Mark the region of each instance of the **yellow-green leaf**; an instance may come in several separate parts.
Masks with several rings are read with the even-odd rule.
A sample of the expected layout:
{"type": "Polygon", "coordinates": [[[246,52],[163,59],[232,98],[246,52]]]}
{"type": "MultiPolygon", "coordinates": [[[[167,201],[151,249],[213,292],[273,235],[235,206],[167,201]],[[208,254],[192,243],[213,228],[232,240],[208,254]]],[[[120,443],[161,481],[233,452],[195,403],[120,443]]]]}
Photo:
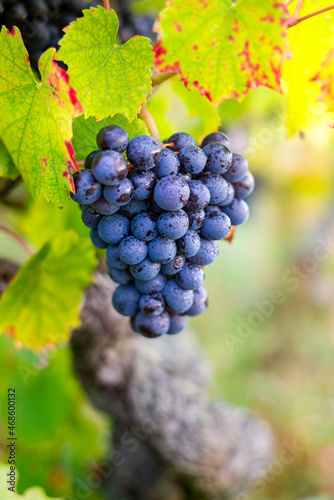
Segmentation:
{"type": "Polygon", "coordinates": [[[65,37],[60,41],[61,48],[57,56],[68,65],[71,82],[76,90],[85,110],[85,116],[95,116],[98,120],[121,112],[130,120],[134,118],[139,111],[141,106],[146,100],[146,96],[151,90],[151,69],[153,65],[153,54],[148,38],[137,36],[130,39],[123,45],[117,45],[116,40],[119,22],[115,11],[108,12],[105,8],[100,7],[82,11],[84,16],[69,25],[65,30],[65,37]]]}
{"type": "Polygon", "coordinates": [[[0,35],[0,65],[1,69],[0,80],[0,136],[35,200],[43,196],[61,207],[67,200],[69,191],[73,189],[71,174],[76,167],[74,161],[71,141],[72,133],[72,119],[83,111],[74,91],[69,84],[67,74],[54,61],[55,49],[50,49],[42,55],[39,64],[42,82],[36,81],[31,69],[27,52],[18,29],[14,27],[11,33],[3,26],[0,35]]]}
{"type": "MultiPolygon", "coordinates": [[[[286,120],[289,135],[293,135],[297,131],[306,129],[319,120],[326,121],[326,106],[319,98],[319,84],[314,80],[334,43],[334,11],[329,11],[325,13],[306,20],[287,30],[288,38],[292,54],[291,59],[284,61],[282,71],[285,92],[287,96],[287,116],[286,120]]],[[[299,17],[306,15],[332,4],[331,0],[321,0],[315,4],[312,0],[304,0],[299,17]]],[[[289,6],[291,13],[294,11],[295,5],[289,6]]]]}
{"type": "Polygon", "coordinates": [[[161,36],[155,48],[156,69],[162,71],[177,71],[188,88],[197,90],[205,96],[216,106],[222,101],[234,97],[240,100],[251,89],[256,89],[260,84],[281,91],[281,75],[280,70],[283,59],[289,54],[283,25],[287,15],[283,5],[272,0],[248,0],[238,0],[234,2],[230,0],[170,0],[165,10],[160,13],[157,29],[161,36]]]}
{"type": "Polygon", "coordinates": [[[5,331],[24,343],[34,348],[40,348],[49,343],[54,343],[68,339],[71,328],[79,325],[79,307],[82,297],[83,290],[90,284],[92,273],[96,265],[96,260],[93,246],[88,238],[80,239],[74,231],[68,231],[59,235],[45,244],[38,253],[31,257],[21,269],[4,293],[0,301],[0,332],[5,331]]]}
{"type": "Polygon", "coordinates": [[[138,135],[147,134],[146,124],[141,119],[135,118],[130,122],[124,115],[118,114],[110,118],[110,116],[101,121],[96,121],[95,117],[90,117],[87,119],[82,115],[75,119],[73,123],[73,145],[76,152],[76,160],[85,160],[89,153],[97,149],[96,137],[100,129],[108,125],[118,125],[125,129],[129,135],[129,140],[138,135]]]}
{"type": "Polygon", "coordinates": [[[13,161],[3,141],[0,138],[0,177],[8,178],[11,179],[15,179],[18,177],[19,173],[15,166],[13,161]]]}

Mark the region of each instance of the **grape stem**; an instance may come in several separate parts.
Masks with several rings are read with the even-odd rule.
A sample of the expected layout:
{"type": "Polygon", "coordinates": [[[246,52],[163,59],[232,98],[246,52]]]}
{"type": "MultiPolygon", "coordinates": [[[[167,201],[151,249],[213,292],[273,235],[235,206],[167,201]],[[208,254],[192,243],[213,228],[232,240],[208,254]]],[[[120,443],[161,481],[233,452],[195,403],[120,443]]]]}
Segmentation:
{"type": "MultiPolygon", "coordinates": [[[[330,10],[334,9],[334,5],[332,5],[319,10],[310,14],[304,16],[297,19],[293,16],[289,19],[286,25],[287,29],[297,25],[303,21],[306,20],[330,10]]],[[[298,8],[299,4],[300,3],[298,3],[296,11],[298,8]]]]}
{"type": "Polygon", "coordinates": [[[109,0],[103,0],[103,4],[104,8],[110,12],[111,8],[110,9],[110,4],[109,0]]]}
{"type": "Polygon", "coordinates": [[[162,146],[164,144],[163,143],[160,137],[158,129],[152,116],[145,106],[142,106],[142,107],[138,115],[138,117],[144,121],[151,136],[155,138],[162,146]]]}
{"type": "Polygon", "coordinates": [[[14,232],[14,231],[7,227],[1,224],[0,225],[0,231],[1,231],[7,234],[18,243],[25,252],[31,257],[34,253],[21,237],[14,232]]]}

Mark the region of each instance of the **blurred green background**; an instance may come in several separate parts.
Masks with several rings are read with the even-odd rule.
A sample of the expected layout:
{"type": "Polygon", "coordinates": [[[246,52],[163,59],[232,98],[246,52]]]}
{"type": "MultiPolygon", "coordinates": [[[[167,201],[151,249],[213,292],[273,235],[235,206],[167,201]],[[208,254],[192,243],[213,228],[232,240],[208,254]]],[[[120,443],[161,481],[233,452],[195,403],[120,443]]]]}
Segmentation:
{"type": "MultiPolygon", "coordinates": [[[[215,372],[211,395],[225,398],[231,403],[247,407],[266,418],[275,433],[278,453],[292,446],[296,451],[288,465],[280,463],[270,471],[264,487],[249,498],[283,500],[309,498],[327,499],[334,497],[334,363],[334,231],[334,206],[333,195],[334,173],[334,131],[321,120],[302,135],[287,140],[284,122],[286,98],[264,88],[250,93],[240,105],[235,100],[222,104],[215,113],[205,98],[189,92],[175,78],[161,86],[148,103],[163,139],[176,131],[187,131],[198,139],[221,126],[229,135],[233,151],[246,155],[257,180],[257,189],[250,199],[251,215],[246,225],[237,228],[233,243],[221,242],[219,259],[206,269],[206,285],[209,295],[209,308],[202,316],[191,319],[190,324],[215,372]],[[330,246],[319,261],[314,253],[322,240],[330,246]],[[272,303],[273,293],[280,294],[280,304],[272,303]]],[[[12,339],[2,335],[0,339],[0,435],[6,435],[7,387],[17,387],[17,414],[19,493],[34,485],[41,485],[50,496],[71,495],[78,484],[98,463],[110,446],[111,429],[108,420],[90,405],[73,373],[70,350],[66,345],[38,355],[16,344],[12,339]]],[[[1,221],[21,234],[32,248],[37,248],[50,237],[63,229],[74,228],[83,236],[90,231],[82,225],[79,208],[70,201],[62,211],[45,202],[33,205],[24,187],[20,186],[0,206],[1,221]]],[[[0,231],[0,257],[23,263],[26,257],[21,248],[0,231]]],[[[0,461],[5,461],[7,453],[5,443],[0,443],[0,461]]],[[[95,492],[88,498],[98,500],[100,495],[95,492]]],[[[141,2],[144,9],[150,2],[141,2]]]]}

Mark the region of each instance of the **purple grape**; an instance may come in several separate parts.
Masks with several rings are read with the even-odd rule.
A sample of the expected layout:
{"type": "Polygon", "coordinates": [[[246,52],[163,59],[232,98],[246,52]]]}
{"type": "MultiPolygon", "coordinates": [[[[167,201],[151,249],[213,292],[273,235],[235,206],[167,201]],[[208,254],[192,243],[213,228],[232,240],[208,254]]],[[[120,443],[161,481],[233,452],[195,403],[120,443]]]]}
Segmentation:
{"type": "Polygon", "coordinates": [[[127,157],[130,163],[134,166],[142,170],[147,170],[153,168],[159,161],[161,157],[161,147],[158,141],[152,137],[147,135],[140,135],[133,138],[130,142],[127,149],[127,157]]]}
{"type": "Polygon", "coordinates": [[[232,154],[229,148],[222,144],[216,143],[212,143],[205,146],[203,150],[207,157],[205,169],[213,174],[222,174],[228,170],[232,163],[232,154]]]}
{"type": "Polygon", "coordinates": [[[173,175],[168,175],[170,176],[163,177],[157,184],[154,191],[154,197],[155,201],[163,210],[172,211],[178,210],[184,207],[188,201],[190,194],[190,190],[187,182],[181,178],[177,176],[173,175]]]}
{"type": "Polygon", "coordinates": [[[121,285],[117,287],[113,294],[112,301],[114,307],[118,313],[124,316],[132,316],[136,315],[139,311],[139,302],[141,295],[137,289],[134,284],[127,284],[125,285],[121,285]]]}
{"type": "Polygon", "coordinates": [[[125,151],[128,145],[129,141],[128,133],[121,127],[116,125],[110,125],[101,129],[97,135],[96,143],[100,150],[113,150],[122,153],[125,151]]]}
{"type": "Polygon", "coordinates": [[[104,189],[104,196],[107,201],[113,205],[120,206],[124,205],[130,201],[132,197],[134,189],[132,184],[128,178],[124,178],[120,183],[114,186],[106,186],[104,189]]]}
{"type": "Polygon", "coordinates": [[[130,169],[128,177],[132,184],[134,189],[133,194],[133,199],[138,200],[144,200],[152,197],[156,183],[156,178],[152,170],[145,171],[138,169],[130,169]]]}
{"type": "Polygon", "coordinates": [[[233,183],[238,181],[242,179],[248,170],[248,161],[241,155],[234,153],[233,153],[232,157],[233,155],[232,163],[229,169],[223,175],[225,179],[229,182],[233,183]]]}
{"type": "Polygon", "coordinates": [[[98,155],[96,155],[92,163],[92,168],[94,176],[104,185],[113,186],[117,185],[121,181],[126,177],[128,170],[127,163],[124,157],[120,153],[111,150],[101,151],[98,155]]]}
{"type": "Polygon", "coordinates": [[[203,170],[206,165],[208,159],[205,150],[204,151],[200,148],[194,145],[188,145],[180,150],[179,155],[179,160],[183,170],[192,174],[198,174],[203,170]]]}
{"type": "Polygon", "coordinates": [[[189,220],[187,215],[184,210],[179,210],[171,212],[165,212],[160,215],[158,221],[157,225],[161,236],[171,239],[175,240],[180,238],[187,232],[189,225],[189,220]]]}
{"type": "Polygon", "coordinates": [[[73,177],[75,188],[75,194],[71,194],[72,199],[77,203],[87,205],[92,203],[96,201],[101,196],[102,192],[102,187],[100,182],[94,177],[93,173],[89,170],[81,170],[83,171],[73,173],[73,177]]]}

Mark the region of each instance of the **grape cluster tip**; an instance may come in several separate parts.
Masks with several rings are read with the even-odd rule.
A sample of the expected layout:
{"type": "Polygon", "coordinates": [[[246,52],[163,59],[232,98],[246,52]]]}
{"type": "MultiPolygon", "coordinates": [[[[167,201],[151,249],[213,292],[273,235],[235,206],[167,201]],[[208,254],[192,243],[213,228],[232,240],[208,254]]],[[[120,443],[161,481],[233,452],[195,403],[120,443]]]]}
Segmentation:
{"type": "Polygon", "coordinates": [[[91,239],[95,246],[106,251],[107,266],[111,279],[119,285],[113,293],[112,302],[115,309],[121,314],[129,317],[133,330],[149,338],[177,334],[185,328],[188,316],[195,316],[205,312],[208,302],[208,294],[204,287],[204,267],[215,261],[218,255],[218,241],[227,238],[232,228],[245,222],[249,215],[249,208],[244,199],[254,190],[254,179],[248,168],[248,162],[243,156],[231,152],[228,137],[219,131],[205,137],[199,148],[191,135],[181,132],[173,134],[162,147],[157,140],[148,135],[139,135],[130,140],[126,131],[117,125],[111,125],[100,129],[96,140],[98,148],[87,156],[83,170],[74,174],[75,193],[71,197],[82,207],[82,220],[91,230],[91,239]]]}

